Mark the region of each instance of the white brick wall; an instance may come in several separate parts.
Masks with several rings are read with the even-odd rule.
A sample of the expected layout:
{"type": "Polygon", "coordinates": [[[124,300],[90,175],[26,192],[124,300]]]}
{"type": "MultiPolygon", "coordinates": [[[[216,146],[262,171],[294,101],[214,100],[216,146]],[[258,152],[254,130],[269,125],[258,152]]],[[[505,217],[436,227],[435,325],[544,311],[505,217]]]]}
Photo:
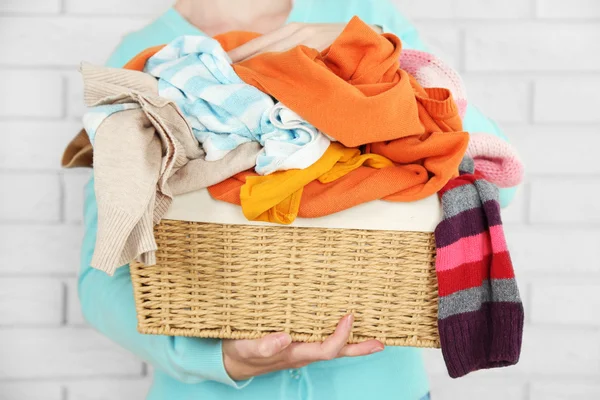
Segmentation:
{"type": "MultiPolygon", "coordinates": [[[[596,154],[600,144],[600,117],[597,94],[600,90],[600,0],[394,0],[417,23],[426,41],[463,73],[471,100],[500,122],[527,164],[527,181],[504,216],[508,237],[528,315],[522,360],[518,367],[481,372],[460,380],[448,379],[439,351],[426,351],[435,399],[600,400],[600,263],[596,251],[600,242],[600,165],[596,154]]],[[[77,301],[76,279],[82,230],[81,225],[82,187],[89,174],[81,171],[59,171],[60,153],[67,141],[77,132],[83,111],[80,80],[75,68],[80,61],[103,62],[125,32],[140,28],[173,0],[0,0],[0,235],[0,400],[142,400],[151,380],[141,362],[84,325],[77,301]]]]}

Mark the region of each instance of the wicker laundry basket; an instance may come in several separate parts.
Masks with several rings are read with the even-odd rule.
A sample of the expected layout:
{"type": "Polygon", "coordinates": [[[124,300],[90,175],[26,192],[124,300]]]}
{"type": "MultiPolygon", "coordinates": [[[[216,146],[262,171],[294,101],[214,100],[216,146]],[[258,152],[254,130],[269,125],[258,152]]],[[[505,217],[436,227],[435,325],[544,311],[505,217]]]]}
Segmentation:
{"type": "Polygon", "coordinates": [[[424,347],[439,347],[437,324],[437,282],[434,268],[435,250],[433,234],[429,232],[417,232],[277,226],[232,225],[172,220],[164,220],[154,229],[158,248],[156,265],[148,266],[135,262],[130,265],[138,318],[138,329],[141,333],[212,338],[246,339],[257,338],[273,332],[286,331],[297,341],[311,342],[323,340],[332,333],[341,316],[351,312],[356,318],[350,342],[354,343],[375,338],[387,345],[424,347]]]}

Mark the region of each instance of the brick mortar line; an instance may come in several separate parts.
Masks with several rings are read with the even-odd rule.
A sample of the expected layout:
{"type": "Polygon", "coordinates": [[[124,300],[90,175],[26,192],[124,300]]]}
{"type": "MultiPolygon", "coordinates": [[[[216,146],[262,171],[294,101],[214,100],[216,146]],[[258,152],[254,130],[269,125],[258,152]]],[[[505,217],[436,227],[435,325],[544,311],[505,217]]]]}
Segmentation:
{"type": "Polygon", "coordinates": [[[522,219],[525,223],[525,225],[532,226],[531,219],[532,212],[531,208],[532,204],[531,205],[532,193],[531,184],[530,179],[532,178],[528,175],[527,181],[523,183],[521,188],[523,199],[523,203],[521,211],[522,211],[522,219]]]}
{"type": "Polygon", "coordinates": [[[0,273],[0,278],[7,279],[25,279],[29,280],[33,279],[46,280],[56,280],[69,279],[78,278],[75,272],[71,274],[69,273],[48,273],[44,272],[36,273],[27,273],[17,272],[13,273],[4,271],[0,273]]]}
{"type": "Polygon", "coordinates": [[[556,286],[572,288],[582,286],[600,286],[600,276],[597,272],[595,276],[585,276],[585,273],[579,273],[575,274],[571,273],[565,273],[566,276],[553,276],[546,273],[542,276],[535,277],[531,276],[523,276],[522,280],[536,287],[541,287],[556,286]]]}
{"type": "Polygon", "coordinates": [[[129,380],[131,381],[148,379],[144,376],[127,373],[121,375],[105,374],[99,374],[87,376],[72,376],[64,375],[53,377],[39,377],[17,378],[0,378],[0,384],[7,383],[42,383],[53,382],[67,384],[74,382],[86,381],[121,380],[129,380]]]}
{"type": "Polygon", "coordinates": [[[64,224],[66,221],[67,210],[66,209],[67,193],[65,178],[64,174],[61,170],[59,173],[59,222],[64,224]]]}
{"type": "Polygon", "coordinates": [[[532,18],[538,19],[540,18],[539,13],[539,7],[538,0],[531,0],[529,6],[530,4],[530,11],[532,18]]]}
{"type": "Polygon", "coordinates": [[[74,221],[60,222],[59,220],[51,221],[34,221],[20,220],[0,219],[0,226],[28,226],[51,227],[63,226],[70,227],[80,227],[84,224],[80,221],[74,221]]]}
{"type": "Polygon", "coordinates": [[[466,34],[465,30],[461,28],[459,31],[459,37],[458,35],[459,45],[459,62],[458,60],[459,65],[457,66],[459,70],[459,73],[462,75],[466,69],[466,57],[467,53],[466,44],[466,34]]]}
{"type": "Polygon", "coordinates": [[[0,322],[0,331],[21,330],[25,330],[60,329],[66,326],[59,323],[53,323],[55,324],[49,323],[43,324],[29,323],[24,323],[2,324],[0,322]]]}
{"type": "MultiPolygon", "coordinates": [[[[592,384],[600,386],[598,383],[598,376],[594,374],[584,375],[567,375],[556,373],[545,374],[543,373],[530,373],[524,372],[520,373],[512,372],[501,372],[495,377],[490,377],[488,376],[479,378],[471,377],[469,378],[469,382],[474,383],[480,380],[484,382],[493,381],[506,382],[507,379],[512,379],[519,380],[518,385],[523,385],[527,382],[544,382],[550,380],[553,382],[560,381],[572,383],[574,380],[577,383],[592,384]]],[[[433,379],[448,379],[447,373],[430,373],[429,376],[433,379]]],[[[456,381],[451,382],[456,383],[456,381]]]]}
{"type": "Polygon", "coordinates": [[[527,96],[528,96],[527,102],[528,106],[527,115],[527,122],[530,124],[534,124],[536,120],[535,115],[536,93],[536,89],[537,85],[536,85],[534,80],[528,80],[527,96]]]}
{"type": "MultiPolygon", "coordinates": [[[[53,17],[60,16],[60,11],[40,12],[34,12],[28,11],[24,12],[12,11],[0,11],[0,18],[32,18],[49,17],[53,17]]],[[[20,0],[23,1],[25,0],[20,0]]]]}
{"type": "Polygon", "coordinates": [[[66,119],[68,117],[69,103],[69,90],[68,79],[66,75],[62,74],[61,75],[61,91],[62,89],[61,98],[62,102],[61,106],[61,111],[62,119],[66,119]]]}
{"type": "Polygon", "coordinates": [[[421,24],[433,24],[443,28],[458,28],[462,26],[469,28],[499,28],[508,23],[517,23],[517,25],[534,25],[538,26],[567,25],[585,26],[596,27],[600,17],[590,17],[580,18],[576,17],[570,18],[551,18],[547,17],[541,18],[533,17],[513,18],[515,17],[505,18],[488,18],[484,17],[476,18],[430,18],[428,19],[419,17],[411,18],[408,14],[409,20],[416,25],[421,24]]]}
{"type": "Polygon", "coordinates": [[[69,121],[63,116],[59,117],[23,116],[0,116],[0,123],[5,122],[59,122],[63,121],[65,122],[69,121]]]}
{"type": "Polygon", "coordinates": [[[141,21],[148,21],[149,23],[152,17],[157,16],[157,14],[105,14],[100,13],[80,14],[66,13],[61,15],[59,12],[47,13],[32,13],[28,12],[20,13],[14,13],[0,12],[0,19],[44,19],[67,20],[79,21],[86,20],[96,20],[100,21],[108,19],[118,20],[141,21]]]}
{"type": "Polygon", "coordinates": [[[532,294],[532,283],[530,282],[525,282],[524,289],[525,287],[525,293],[526,295],[522,300],[525,316],[524,323],[527,325],[531,325],[532,321],[531,320],[531,312],[533,295],[532,294]]]}
{"type": "Polygon", "coordinates": [[[524,390],[525,388],[524,395],[524,400],[531,400],[531,381],[526,381],[524,384],[524,390]]]}
{"type": "Polygon", "coordinates": [[[546,330],[556,333],[556,332],[565,333],[580,332],[598,335],[600,335],[600,325],[573,324],[573,323],[566,324],[554,323],[539,323],[526,322],[526,328],[530,328],[546,330]]]}
{"type": "Polygon", "coordinates": [[[69,300],[69,287],[66,281],[61,281],[62,300],[61,307],[61,324],[62,326],[66,326],[70,325],[68,319],[68,312],[69,306],[68,308],[69,300]]]}

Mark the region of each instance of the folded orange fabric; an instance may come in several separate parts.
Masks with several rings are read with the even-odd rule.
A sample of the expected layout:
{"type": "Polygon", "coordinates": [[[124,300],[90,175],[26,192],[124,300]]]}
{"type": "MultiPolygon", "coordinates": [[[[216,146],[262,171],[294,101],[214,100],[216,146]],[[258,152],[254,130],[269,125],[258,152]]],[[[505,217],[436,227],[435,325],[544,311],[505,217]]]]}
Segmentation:
{"type": "Polygon", "coordinates": [[[363,165],[375,168],[385,168],[394,164],[382,155],[372,154],[361,154],[359,149],[346,147],[336,142],[330,144],[324,155],[316,162],[307,168],[281,171],[265,176],[248,176],[239,190],[239,197],[244,215],[250,220],[289,224],[294,221],[298,214],[304,186],[317,179],[323,183],[335,181],[363,165]]]}
{"type": "MultiPolygon", "coordinates": [[[[362,203],[378,199],[397,201],[415,201],[432,195],[440,190],[449,180],[458,175],[458,167],[468,145],[468,134],[462,131],[462,125],[456,106],[448,89],[423,89],[410,74],[399,68],[400,40],[392,34],[379,35],[355,16],[330,47],[322,52],[301,45],[284,52],[264,53],[234,65],[234,69],[241,79],[276,98],[322,131],[350,147],[367,144],[365,151],[383,155],[397,164],[380,170],[363,165],[333,182],[312,181],[304,187],[298,213],[302,217],[317,217],[334,213],[362,203]]],[[[212,197],[240,205],[240,190],[247,178],[257,174],[245,172],[209,188],[212,197]]],[[[247,32],[232,32],[215,37],[227,51],[258,36],[247,32]]],[[[142,69],[146,59],[160,49],[156,47],[143,52],[127,64],[142,69]]]]}

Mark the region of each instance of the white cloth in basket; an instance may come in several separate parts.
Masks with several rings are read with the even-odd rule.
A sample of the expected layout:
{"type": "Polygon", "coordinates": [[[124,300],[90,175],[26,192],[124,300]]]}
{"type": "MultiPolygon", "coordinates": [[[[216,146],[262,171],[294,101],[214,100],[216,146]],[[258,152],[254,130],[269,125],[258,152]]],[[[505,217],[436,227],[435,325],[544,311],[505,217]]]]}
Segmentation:
{"type": "MultiPolygon", "coordinates": [[[[365,203],[337,213],[318,218],[297,218],[290,226],[350,229],[385,230],[427,232],[433,232],[440,221],[442,216],[439,200],[437,194],[422,200],[408,203],[383,201],[379,200],[365,203]]],[[[249,221],[244,217],[241,207],[228,203],[213,199],[205,188],[197,191],[174,197],[171,207],[163,218],[175,220],[211,223],[251,225],[274,225],[266,222],[249,221]]]]}

